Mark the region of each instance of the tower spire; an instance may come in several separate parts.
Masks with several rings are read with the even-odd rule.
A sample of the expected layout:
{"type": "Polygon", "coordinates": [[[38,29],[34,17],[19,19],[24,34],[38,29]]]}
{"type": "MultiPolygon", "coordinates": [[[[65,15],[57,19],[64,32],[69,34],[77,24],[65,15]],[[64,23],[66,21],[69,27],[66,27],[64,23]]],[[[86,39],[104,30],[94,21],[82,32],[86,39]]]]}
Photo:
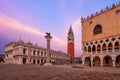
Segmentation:
{"type": "Polygon", "coordinates": [[[22,37],[20,35],[19,40],[20,41],[18,42],[23,43],[22,37]]]}
{"type": "Polygon", "coordinates": [[[70,23],[70,26],[68,34],[72,33],[73,35],[72,25],[70,23]]]}

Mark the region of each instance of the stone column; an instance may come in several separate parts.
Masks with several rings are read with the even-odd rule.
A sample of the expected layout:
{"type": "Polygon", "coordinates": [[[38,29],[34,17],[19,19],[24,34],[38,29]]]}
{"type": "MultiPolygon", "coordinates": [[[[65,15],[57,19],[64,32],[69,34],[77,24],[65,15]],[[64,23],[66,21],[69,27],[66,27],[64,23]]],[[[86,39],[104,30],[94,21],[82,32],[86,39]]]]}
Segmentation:
{"type": "Polygon", "coordinates": [[[91,62],[91,68],[93,65],[93,59],[92,55],[90,56],[91,62]]]}
{"type": "Polygon", "coordinates": [[[101,67],[103,67],[103,58],[101,56],[100,59],[101,67]]]}
{"type": "Polygon", "coordinates": [[[115,64],[115,57],[113,55],[112,60],[113,67],[117,66],[115,64]]]}
{"type": "Polygon", "coordinates": [[[22,48],[20,44],[19,47],[19,53],[16,54],[22,54],[22,48]]]}
{"type": "Polygon", "coordinates": [[[108,53],[108,44],[107,42],[106,49],[106,53],[108,53]]]}
{"type": "Polygon", "coordinates": [[[31,64],[31,50],[32,42],[31,44],[30,39],[28,43],[27,42],[28,50],[28,62],[26,63],[31,64]]]}
{"type": "Polygon", "coordinates": [[[103,53],[102,49],[102,45],[99,46],[101,46],[100,51],[100,53],[103,53]]]}
{"type": "Polygon", "coordinates": [[[83,56],[82,63],[83,67],[85,64],[85,60],[83,56]]]}
{"type": "Polygon", "coordinates": [[[19,63],[17,64],[23,64],[22,57],[19,57],[19,63]]]}
{"type": "Polygon", "coordinates": [[[97,54],[97,45],[95,45],[95,54],[97,54]]]}
{"type": "MultiPolygon", "coordinates": [[[[86,46],[86,50],[87,48],[86,52],[88,55],[88,46],[86,46]]],[[[85,52],[84,49],[83,52],[85,52]]]]}
{"type": "Polygon", "coordinates": [[[47,41],[47,46],[46,44],[47,47],[47,51],[48,55],[47,58],[45,66],[46,65],[50,65],[50,40],[52,39],[52,35],[51,37],[50,33],[46,33],[47,35],[45,37],[47,41]]]}
{"type": "Polygon", "coordinates": [[[115,47],[113,43],[112,46],[113,44],[112,50],[113,54],[115,52],[114,47],[115,47]]]}
{"type": "Polygon", "coordinates": [[[38,63],[38,59],[34,59],[36,60],[36,63],[34,64],[38,64],[37,61],[38,63]]]}

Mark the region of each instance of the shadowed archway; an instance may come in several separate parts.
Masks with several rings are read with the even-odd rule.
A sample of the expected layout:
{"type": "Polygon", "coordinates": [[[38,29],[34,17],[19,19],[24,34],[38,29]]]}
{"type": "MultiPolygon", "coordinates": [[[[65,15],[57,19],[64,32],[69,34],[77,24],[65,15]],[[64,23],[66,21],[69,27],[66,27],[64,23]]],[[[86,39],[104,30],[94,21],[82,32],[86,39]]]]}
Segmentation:
{"type": "Polygon", "coordinates": [[[85,57],[85,65],[89,66],[90,64],[90,57],[85,57]]]}
{"type": "Polygon", "coordinates": [[[108,55],[104,57],[103,60],[103,66],[112,66],[112,60],[111,56],[108,56],[108,55]]]}
{"type": "Polygon", "coordinates": [[[93,65],[96,66],[100,66],[100,58],[97,56],[96,55],[93,59],[93,65]]]}
{"type": "Polygon", "coordinates": [[[116,63],[116,66],[119,66],[120,68],[120,56],[119,54],[116,58],[116,62],[115,60],[116,63]]]}

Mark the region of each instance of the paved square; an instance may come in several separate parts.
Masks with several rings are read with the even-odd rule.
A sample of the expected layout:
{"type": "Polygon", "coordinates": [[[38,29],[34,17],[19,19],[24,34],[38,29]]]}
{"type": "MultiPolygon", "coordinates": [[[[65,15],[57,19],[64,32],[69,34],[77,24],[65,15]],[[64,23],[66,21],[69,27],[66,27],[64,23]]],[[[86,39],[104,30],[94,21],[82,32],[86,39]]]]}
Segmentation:
{"type": "Polygon", "coordinates": [[[4,64],[0,64],[0,80],[119,80],[120,78],[120,68],[118,67],[119,68],[105,67],[95,67],[89,68],[91,67],[85,67],[84,69],[78,68],[72,68],[71,65],[62,65],[48,66],[32,65],[16,65],[4,64]]]}

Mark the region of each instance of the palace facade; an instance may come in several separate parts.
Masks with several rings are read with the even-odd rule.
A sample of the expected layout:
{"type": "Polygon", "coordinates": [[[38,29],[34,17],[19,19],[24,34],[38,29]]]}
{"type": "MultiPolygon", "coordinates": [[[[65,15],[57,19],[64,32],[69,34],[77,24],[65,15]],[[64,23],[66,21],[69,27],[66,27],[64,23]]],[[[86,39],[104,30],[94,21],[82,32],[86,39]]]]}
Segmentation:
{"type": "Polygon", "coordinates": [[[120,3],[116,3],[118,4],[114,4],[110,7],[106,7],[106,9],[99,11],[101,12],[96,12],[96,13],[91,15],[86,18],[81,17],[82,29],[82,42],[83,54],[82,59],[83,65],[98,66],[111,66],[115,67],[116,66],[120,66],[120,3]]]}
{"type": "MultiPolygon", "coordinates": [[[[42,64],[46,63],[46,61],[48,54],[47,49],[39,46],[37,44],[35,45],[30,42],[26,43],[25,43],[21,40],[17,42],[12,42],[5,46],[5,61],[6,63],[17,64],[42,64]]],[[[67,64],[70,60],[69,55],[63,52],[59,51],[50,50],[50,55],[49,53],[50,61],[51,63],[58,64],[67,64]]]]}

